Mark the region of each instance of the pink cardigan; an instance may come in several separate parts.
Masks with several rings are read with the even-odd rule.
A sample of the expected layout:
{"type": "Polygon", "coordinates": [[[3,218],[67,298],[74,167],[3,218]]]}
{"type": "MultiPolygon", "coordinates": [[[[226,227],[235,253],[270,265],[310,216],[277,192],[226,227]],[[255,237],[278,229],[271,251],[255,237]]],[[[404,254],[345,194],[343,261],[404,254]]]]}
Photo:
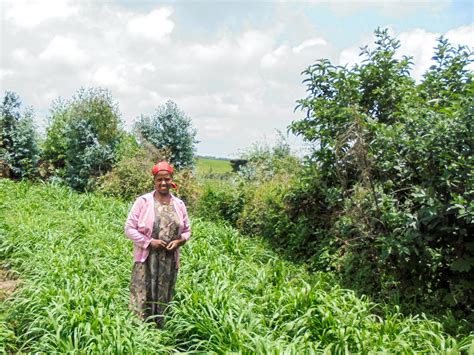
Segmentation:
{"type": "MultiPolygon", "coordinates": [[[[125,226],[125,235],[134,242],[134,258],[135,262],[144,262],[147,258],[149,254],[149,245],[152,239],[152,234],[155,216],[154,207],[154,190],[137,198],[130,211],[125,226]]],[[[185,241],[189,240],[191,234],[190,225],[185,205],[183,201],[171,194],[171,200],[175,210],[181,222],[178,229],[178,233],[185,241]]],[[[179,247],[175,251],[176,264],[179,268],[179,247]]]]}

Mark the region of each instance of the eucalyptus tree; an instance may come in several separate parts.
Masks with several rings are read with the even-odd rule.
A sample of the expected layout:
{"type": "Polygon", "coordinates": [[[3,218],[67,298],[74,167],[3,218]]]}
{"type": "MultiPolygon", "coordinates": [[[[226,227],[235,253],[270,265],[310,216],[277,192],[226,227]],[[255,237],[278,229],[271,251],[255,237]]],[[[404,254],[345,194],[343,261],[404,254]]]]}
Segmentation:
{"type": "Polygon", "coordinates": [[[194,166],[194,155],[198,141],[196,139],[197,130],[193,127],[191,118],[178,108],[177,104],[170,100],[163,105],[159,106],[153,114],[149,116],[142,115],[135,124],[135,129],[138,135],[161,150],[170,150],[169,159],[177,169],[190,168],[194,166]]]}

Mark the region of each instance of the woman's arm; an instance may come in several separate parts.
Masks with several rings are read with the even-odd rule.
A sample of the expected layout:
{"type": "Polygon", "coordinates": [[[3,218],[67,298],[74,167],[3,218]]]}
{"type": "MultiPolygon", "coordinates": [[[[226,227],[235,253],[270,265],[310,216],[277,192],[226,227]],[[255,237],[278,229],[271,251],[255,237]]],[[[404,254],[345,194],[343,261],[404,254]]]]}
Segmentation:
{"type": "Polygon", "coordinates": [[[190,223],[189,220],[186,208],[183,202],[180,202],[178,206],[177,207],[180,211],[182,215],[183,221],[182,219],[183,227],[180,238],[176,240],[171,241],[167,246],[166,249],[171,250],[173,250],[183,245],[189,240],[191,233],[190,223]]]}
{"type": "Polygon", "coordinates": [[[182,209],[183,219],[183,228],[181,236],[181,238],[185,240],[184,241],[185,243],[189,239],[191,235],[191,231],[190,224],[188,216],[186,207],[184,203],[181,204],[182,209]]]}
{"type": "Polygon", "coordinates": [[[141,210],[143,208],[145,200],[139,197],[134,203],[129,213],[128,217],[126,221],[124,230],[127,237],[133,241],[136,245],[144,249],[148,248],[149,245],[152,239],[147,237],[143,234],[138,231],[138,222],[141,210]]]}

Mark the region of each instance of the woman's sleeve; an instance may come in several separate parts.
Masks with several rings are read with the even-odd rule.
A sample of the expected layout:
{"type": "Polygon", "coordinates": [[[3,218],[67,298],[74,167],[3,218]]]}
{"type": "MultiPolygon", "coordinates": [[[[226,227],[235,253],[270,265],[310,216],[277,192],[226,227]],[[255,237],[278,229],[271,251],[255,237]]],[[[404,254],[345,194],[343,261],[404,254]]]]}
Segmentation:
{"type": "Polygon", "coordinates": [[[127,237],[133,241],[136,245],[144,249],[148,248],[152,238],[148,238],[143,234],[138,231],[138,222],[140,214],[141,209],[143,208],[144,202],[143,198],[138,198],[134,203],[129,213],[128,217],[126,221],[124,230],[127,237]]]}
{"type": "Polygon", "coordinates": [[[190,238],[191,234],[191,229],[189,220],[186,207],[184,203],[181,204],[182,209],[183,219],[183,230],[181,236],[181,237],[187,241],[190,238]]]}

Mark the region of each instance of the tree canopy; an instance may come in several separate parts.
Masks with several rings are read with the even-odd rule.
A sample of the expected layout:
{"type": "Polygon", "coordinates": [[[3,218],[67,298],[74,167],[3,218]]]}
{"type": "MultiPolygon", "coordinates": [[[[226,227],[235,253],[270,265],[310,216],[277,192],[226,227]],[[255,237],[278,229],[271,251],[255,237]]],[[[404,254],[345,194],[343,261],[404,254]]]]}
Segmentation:
{"type": "Polygon", "coordinates": [[[3,99],[0,109],[0,129],[1,133],[0,150],[0,159],[2,166],[2,176],[9,177],[16,179],[37,177],[38,172],[38,162],[40,153],[37,141],[37,136],[33,122],[33,113],[32,109],[22,109],[22,104],[19,96],[13,92],[7,91],[3,99]]]}
{"type": "Polygon", "coordinates": [[[466,66],[472,62],[472,53],[465,46],[454,47],[441,37],[433,58],[434,63],[418,85],[410,75],[411,59],[407,57],[397,58],[398,41],[388,35],[386,30],[376,30],[375,49],[361,48],[362,63],[350,68],[332,65],[328,60],[320,60],[303,71],[308,96],[298,101],[298,108],[306,112],[306,117],[291,124],[291,130],[313,144],[313,150],[299,187],[291,195],[293,208],[312,222],[305,239],[314,240],[316,255],[330,250],[341,257],[336,262],[352,285],[358,284],[367,291],[371,288],[384,295],[395,284],[411,300],[433,296],[445,303],[465,309],[474,305],[474,145],[472,126],[474,89],[473,74],[466,66]],[[330,236],[316,237],[321,230],[330,231],[330,236]]]}
{"type": "Polygon", "coordinates": [[[79,190],[84,190],[98,177],[111,170],[115,161],[115,151],[121,136],[121,122],[119,110],[109,91],[99,88],[80,89],[70,101],[58,100],[53,103],[44,149],[44,157],[51,162],[56,169],[56,174],[64,178],[67,183],[72,187],[79,190]]]}
{"type": "Polygon", "coordinates": [[[188,168],[194,166],[194,158],[195,146],[197,143],[196,137],[197,131],[192,125],[191,119],[182,111],[178,107],[173,101],[169,100],[163,105],[159,106],[155,112],[150,116],[141,116],[135,125],[135,129],[139,136],[144,138],[158,149],[163,150],[170,150],[170,160],[177,169],[188,168]]]}

